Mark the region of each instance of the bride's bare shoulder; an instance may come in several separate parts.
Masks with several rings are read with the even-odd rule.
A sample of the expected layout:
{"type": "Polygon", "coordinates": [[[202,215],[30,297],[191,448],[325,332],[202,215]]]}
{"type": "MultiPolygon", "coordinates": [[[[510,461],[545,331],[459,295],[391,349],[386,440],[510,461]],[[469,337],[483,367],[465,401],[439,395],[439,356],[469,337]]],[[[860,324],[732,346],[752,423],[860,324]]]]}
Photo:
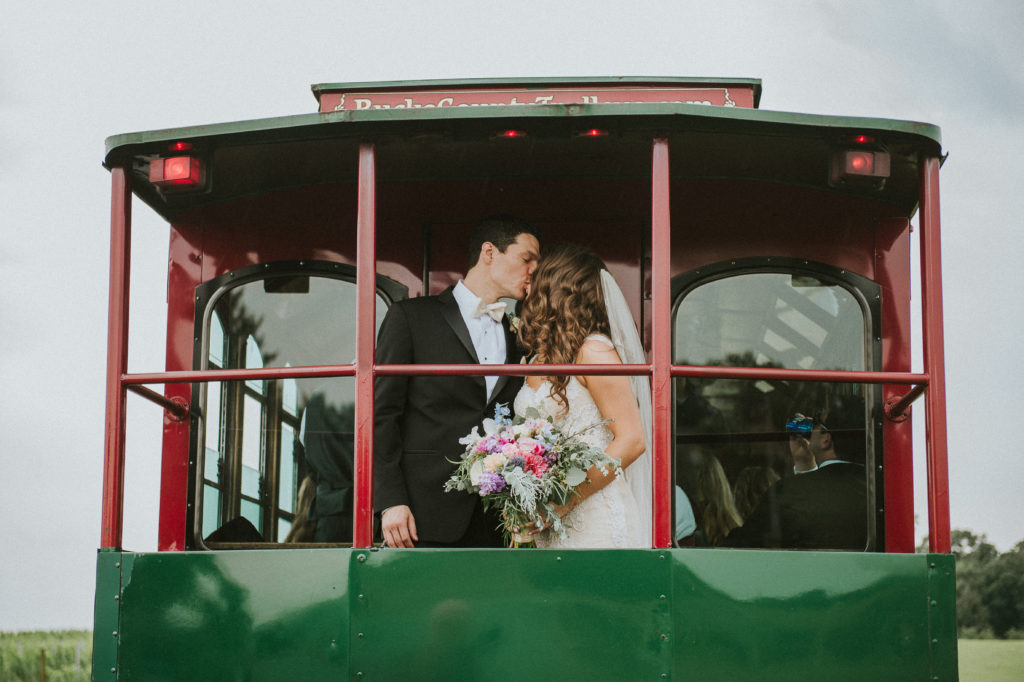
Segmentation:
{"type": "Polygon", "coordinates": [[[577,364],[621,364],[621,360],[618,355],[611,341],[604,335],[595,334],[588,336],[581,347],[577,357],[577,364]]]}

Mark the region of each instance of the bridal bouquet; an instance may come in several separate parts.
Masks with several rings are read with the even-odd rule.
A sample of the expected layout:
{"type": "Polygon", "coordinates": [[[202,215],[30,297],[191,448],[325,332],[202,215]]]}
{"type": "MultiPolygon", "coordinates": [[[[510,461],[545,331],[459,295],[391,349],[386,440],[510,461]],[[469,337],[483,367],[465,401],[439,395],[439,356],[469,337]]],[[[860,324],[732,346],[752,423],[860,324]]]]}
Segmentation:
{"type": "Polygon", "coordinates": [[[564,433],[554,426],[550,418],[543,418],[535,408],[529,408],[524,415],[518,415],[513,419],[507,406],[498,404],[493,419],[484,419],[482,435],[477,427],[459,441],[466,449],[458,466],[445,485],[445,492],[462,491],[475,493],[482,497],[485,509],[499,508],[506,537],[515,546],[532,542],[532,537],[525,532],[531,523],[540,528],[549,522],[552,530],[564,535],[564,524],[554,508],[568,502],[578,486],[586,480],[586,473],[593,465],[605,470],[618,466],[619,461],[610,457],[601,449],[589,445],[579,436],[590,429],[601,426],[605,422],[598,422],[576,433],[564,433]]]}

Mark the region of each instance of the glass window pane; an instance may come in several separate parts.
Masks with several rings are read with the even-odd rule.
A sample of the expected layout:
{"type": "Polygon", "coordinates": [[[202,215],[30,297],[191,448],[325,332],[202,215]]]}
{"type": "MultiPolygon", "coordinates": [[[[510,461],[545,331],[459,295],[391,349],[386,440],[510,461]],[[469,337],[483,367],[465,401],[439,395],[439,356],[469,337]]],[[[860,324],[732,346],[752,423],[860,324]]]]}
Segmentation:
{"type": "MultiPolygon", "coordinates": [[[[300,437],[309,474],[316,483],[312,508],[312,520],[316,525],[316,540],[327,542],[348,542],[352,540],[353,505],[354,403],[354,378],[340,377],[323,382],[314,389],[304,407],[300,437]]],[[[302,501],[299,508],[307,506],[302,501]]]]}
{"type": "Polygon", "coordinates": [[[293,428],[288,424],[282,424],[281,433],[281,454],[279,480],[279,509],[289,512],[294,512],[294,501],[297,490],[296,469],[294,455],[294,441],[295,433],[293,428]]]}
{"type": "Polygon", "coordinates": [[[243,499],[241,502],[241,515],[250,521],[262,535],[263,532],[263,525],[260,505],[252,501],[243,499]]]}
{"type": "Polygon", "coordinates": [[[865,368],[865,325],[863,313],[857,299],[845,288],[809,277],[782,273],[752,273],[709,282],[688,293],[676,312],[674,344],[675,362],[682,364],[755,366],[812,369],[861,370],[865,368]]]}
{"type": "Polygon", "coordinates": [[[220,512],[220,491],[216,488],[209,485],[205,485],[203,499],[203,513],[202,534],[204,538],[215,530],[221,525],[220,512]]]}
{"type": "MultiPolygon", "coordinates": [[[[263,368],[263,355],[259,345],[254,337],[251,335],[246,339],[245,360],[245,367],[249,369],[256,369],[263,368]]],[[[262,380],[249,380],[246,383],[251,389],[260,393],[264,391],[262,380]]]]}
{"type": "Polygon", "coordinates": [[[217,480],[217,462],[221,455],[220,449],[222,444],[221,423],[221,383],[212,382],[207,385],[207,409],[205,413],[205,433],[206,461],[204,475],[210,480],[217,480]]]}
{"type": "Polygon", "coordinates": [[[215,450],[207,448],[205,452],[204,471],[204,479],[218,483],[223,483],[219,478],[219,453],[215,450]]]}
{"type": "MultiPolygon", "coordinates": [[[[283,386],[282,399],[282,408],[288,415],[297,416],[297,397],[298,393],[296,380],[292,379],[287,379],[282,382],[283,386]]],[[[286,366],[291,366],[290,364],[286,363],[286,366]]]]}
{"type": "Polygon", "coordinates": [[[223,368],[224,364],[224,351],[225,339],[223,327],[219,315],[215,313],[211,316],[210,324],[209,353],[209,360],[211,364],[217,367],[223,368]]]}
{"type": "MultiPolygon", "coordinates": [[[[868,415],[877,390],[869,385],[765,380],[753,381],[675,378],[675,483],[690,504],[696,524],[694,540],[698,546],[766,547],[864,550],[873,534],[873,519],[868,501],[872,452],[868,415]]],[[[677,309],[674,321],[674,362],[678,364],[856,370],[870,366],[865,349],[868,323],[856,297],[845,288],[809,277],[780,273],[748,273],[708,282],[687,293],[677,309]]],[[[677,503],[677,518],[686,513],[686,504],[677,503]]]]}
{"type": "Polygon", "coordinates": [[[241,445],[242,459],[242,493],[254,497],[259,497],[259,482],[261,466],[261,460],[262,404],[251,396],[244,396],[243,441],[241,445]]]}
{"type": "Polygon", "coordinates": [[[282,543],[287,536],[291,529],[292,525],[290,522],[282,518],[278,518],[277,541],[282,543]]]}
{"type": "MultiPolygon", "coordinates": [[[[288,525],[302,528],[303,541],[313,541],[314,528],[322,529],[323,537],[335,542],[351,540],[354,379],[346,378],[211,383],[207,391],[207,432],[205,436],[203,473],[213,481],[219,455],[222,460],[223,490],[229,508],[240,504],[245,516],[257,524],[259,501],[268,504],[276,497],[277,512],[297,515],[288,525]],[[308,414],[317,414],[309,445],[298,449],[300,423],[308,414]],[[297,492],[305,481],[307,493],[301,501],[297,492]]],[[[355,358],[355,284],[349,281],[315,276],[288,276],[248,282],[218,295],[210,324],[210,364],[222,363],[224,368],[282,367],[353,363],[355,358]]],[[[388,306],[379,295],[376,302],[377,325],[382,321],[388,306]]],[[[278,531],[277,540],[282,542],[288,530],[278,531]]]]}

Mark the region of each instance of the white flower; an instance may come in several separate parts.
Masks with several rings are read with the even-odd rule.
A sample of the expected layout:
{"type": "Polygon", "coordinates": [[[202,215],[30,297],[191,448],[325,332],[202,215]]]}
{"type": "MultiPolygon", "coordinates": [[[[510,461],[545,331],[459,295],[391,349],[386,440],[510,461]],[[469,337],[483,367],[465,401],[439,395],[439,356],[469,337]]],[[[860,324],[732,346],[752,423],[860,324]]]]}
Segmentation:
{"type": "MultiPolygon", "coordinates": [[[[488,437],[499,433],[502,427],[494,420],[490,418],[484,418],[483,423],[484,432],[488,437]]],[[[474,427],[474,432],[476,432],[476,427],[474,427]]]]}
{"type": "Polygon", "coordinates": [[[460,438],[458,442],[463,445],[472,445],[481,440],[481,436],[480,436],[478,431],[478,427],[474,426],[472,432],[464,437],[460,438]]]}
{"type": "Polygon", "coordinates": [[[469,473],[470,480],[473,485],[479,487],[480,478],[485,473],[482,462],[479,460],[472,464],[469,473]]]}

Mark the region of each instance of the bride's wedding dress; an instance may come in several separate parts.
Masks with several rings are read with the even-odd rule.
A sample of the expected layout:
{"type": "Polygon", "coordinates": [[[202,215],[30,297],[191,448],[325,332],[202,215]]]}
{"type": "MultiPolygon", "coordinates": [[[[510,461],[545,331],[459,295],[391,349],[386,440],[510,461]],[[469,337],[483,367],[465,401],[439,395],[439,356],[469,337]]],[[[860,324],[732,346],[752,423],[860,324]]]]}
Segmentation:
{"type": "MultiPolygon", "coordinates": [[[[537,546],[543,548],[636,548],[649,546],[649,538],[644,535],[639,507],[626,478],[630,473],[628,469],[617,469],[613,482],[584,499],[563,518],[566,528],[564,537],[549,529],[535,535],[537,546]]],[[[575,434],[604,419],[589,392],[575,377],[570,377],[566,389],[568,409],[564,409],[551,395],[551,385],[546,380],[536,391],[525,383],[514,400],[515,414],[523,414],[530,407],[535,407],[544,417],[551,415],[556,426],[565,433],[575,434]]],[[[613,439],[613,434],[607,426],[603,425],[586,431],[579,436],[588,443],[605,450],[613,439]]],[[[612,347],[611,341],[603,335],[593,335],[587,339],[599,339],[612,347]]]]}

